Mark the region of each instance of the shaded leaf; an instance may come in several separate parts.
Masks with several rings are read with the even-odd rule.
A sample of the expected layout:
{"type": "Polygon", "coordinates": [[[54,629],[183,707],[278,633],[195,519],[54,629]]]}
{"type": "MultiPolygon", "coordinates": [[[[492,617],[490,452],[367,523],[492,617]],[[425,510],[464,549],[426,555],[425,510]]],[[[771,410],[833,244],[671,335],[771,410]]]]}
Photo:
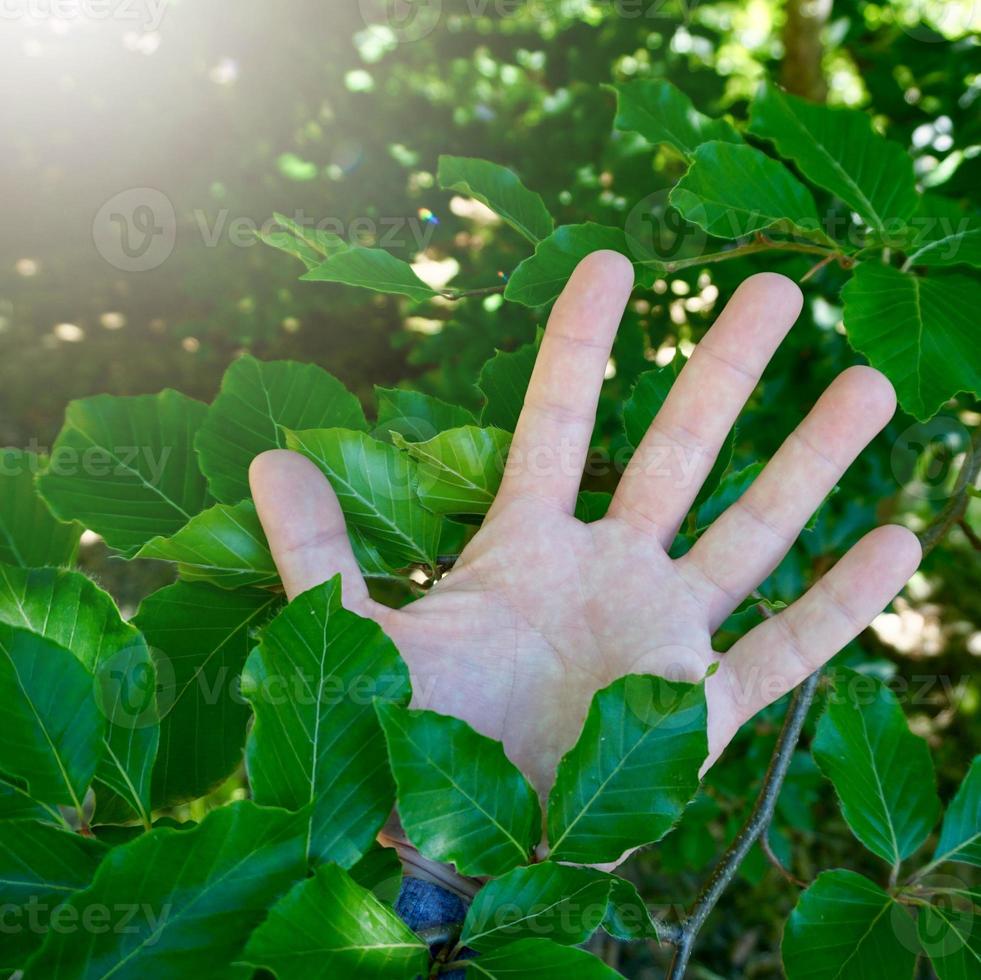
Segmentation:
{"type": "Polygon", "coordinates": [[[842,200],[875,230],[886,231],[897,221],[905,221],[913,214],[918,202],[912,159],[901,144],[883,139],[873,129],[871,117],[863,111],[815,104],[786,93],[771,83],[765,83],[751,103],[749,131],[772,142],[782,156],[793,160],[806,178],[842,200]]]}
{"type": "Polygon", "coordinates": [[[538,341],[521,346],[514,352],[497,351],[482,367],[476,384],[486,400],[481,415],[481,425],[493,426],[513,433],[516,428],[539,349],[538,341]]]}
{"type": "Polygon", "coordinates": [[[784,165],[747,145],[714,141],[700,145],[695,152],[690,168],[670,193],[669,200],[685,219],[716,237],[734,239],[767,229],[833,244],[823,232],[811,192],[792,175],[784,165]]]}
{"type": "Polygon", "coordinates": [[[728,121],[708,117],[696,110],[689,97],[668,81],[657,79],[642,79],[615,86],[617,97],[617,113],[614,125],[618,131],[637,132],[654,145],[668,143],[689,160],[700,145],[711,140],[725,141],[737,144],[742,142],[742,137],[728,121]]]}
{"type": "Polygon", "coordinates": [[[413,443],[393,434],[395,445],[404,450],[418,463],[418,496],[424,506],[434,513],[444,515],[484,515],[489,509],[499,489],[512,436],[500,429],[468,426],[446,431],[427,441],[413,443]]]}
{"type": "Polygon", "coordinates": [[[501,216],[507,223],[535,245],[554,231],[554,222],[540,195],[526,188],[515,174],[506,168],[486,160],[442,155],[438,163],[438,182],[441,189],[457,191],[479,201],[501,216]]]}
{"type": "Polygon", "coordinates": [[[138,630],[123,621],[112,598],[81,573],[57,569],[24,570],[0,565],[0,621],[34,632],[69,650],[94,680],[91,694],[106,721],[96,778],[115,793],[144,821],[149,822],[151,774],[157,750],[159,731],[155,699],[156,677],[146,642],[138,630]]]}
{"type": "Polygon", "coordinates": [[[589,491],[582,491],[578,494],[575,511],[575,517],[585,523],[592,523],[605,517],[612,500],[612,494],[607,492],[589,491]]]}
{"type": "Polygon", "coordinates": [[[0,449],[0,563],[28,568],[33,567],[67,565],[74,562],[83,528],[78,523],[63,523],[54,516],[35,488],[34,476],[46,466],[46,460],[34,454],[16,449],[0,449]]]}
{"type": "Polygon", "coordinates": [[[296,597],[263,629],[259,645],[250,655],[242,679],[242,692],[256,713],[248,744],[246,761],[255,801],[294,810],[307,807],[309,857],[316,863],[332,861],[349,868],[366,853],[394,806],[395,788],[389,769],[385,741],[373,707],[373,699],[382,698],[407,704],[411,693],[408,670],[391,641],[376,623],[341,608],[341,581],[339,576],[296,597]]]}
{"type": "Polygon", "coordinates": [[[446,430],[477,423],[477,419],[468,409],[450,404],[432,396],[419,392],[402,389],[388,389],[376,386],[375,391],[378,408],[378,416],[375,434],[377,438],[386,438],[388,433],[394,431],[409,441],[424,441],[446,430]]]}
{"type": "Polygon", "coordinates": [[[718,483],[717,487],[698,507],[695,520],[697,530],[704,530],[716,520],[746,492],[765,467],[764,462],[757,462],[728,475],[718,483]]]}
{"type": "Polygon", "coordinates": [[[304,874],[303,845],[305,831],[301,816],[240,801],[211,811],[202,823],[190,830],[156,829],[112,851],[102,861],[90,886],[67,900],[80,919],[89,909],[101,908],[104,931],[92,930],[82,942],[74,930],[49,932],[43,946],[28,964],[24,980],[75,978],[89,980],[111,976],[120,980],[164,980],[175,977],[228,976],[231,963],[238,958],[251,931],[263,920],[269,907],[304,874]]]}
{"type": "Polygon", "coordinates": [[[317,870],[315,876],[297,885],[272,908],[268,917],[250,938],[243,960],[252,966],[268,968],[281,980],[309,980],[354,977],[365,980],[412,980],[429,972],[429,951],[425,943],[371,893],[355,883],[345,871],[334,865],[325,865],[317,870]]]}
{"type": "Polygon", "coordinates": [[[966,276],[947,274],[925,278],[907,274],[886,265],[865,262],[859,265],[843,291],[845,324],[849,343],[892,381],[902,408],[922,421],[932,417],[946,401],[960,392],[981,393],[981,366],[976,355],[977,333],[974,313],[981,301],[981,285],[966,276]]]}
{"type": "Polygon", "coordinates": [[[646,904],[631,881],[610,874],[611,888],[609,904],[602,925],[605,931],[616,938],[625,941],[649,939],[657,941],[660,939],[656,923],[652,917],[646,904]]]}
{"type": "Polygon", "coordinates": [[[76,520],[101,535],[111,547],[131,554],[154,536],[174,533],[209,503],[208,491],[193,451],[193,441],[206,413],[206,406],[175,391],[166,390],[157,395],[122,397],[101,395],[69,403],[64,426],[55,443],[47,469],[38,478],[38,488],[56,515],[65,520],[76,520]]]}
{"type": "Polygon", "coordinates": [[[940,980],[970,980],[981,972],[981,921],[976,908],[966,908],[929,906],[919,909],[917,928],[918,938],[940,980]]]}
{"type": "Polygon", "coordinates": [[[270,586],[279,582],[279,576],[254,505],[250,499],[234,505],[217,504],[192,518],[190,522],[172,536],[155,538],[142,547],[135,557],[163,560],[177,563],[180,577],[186,581],[203,581],[228,589],[252,586],[270,586]]]}
{"type": "Polygon", "coordinates": [[[420,279],[409,264],[382,249],[357,246],[336,254],[300,278],[305,281],[332,282],[361,287],[384,293],[404,295],[419,303],[440,294],[420,279]]]}
{"type": "Polygon", "coordinates": [[[781,950],[783,963],[788,980],[901,980],[912,977],[916,959],[914,927],[906,912],[883,890],[861,875],[845,870],[824,871],[801,896],[785,927],[781,950]]]}
{"type": "Polygon", "coordinates": [[[811,752],[824,775],[834,784],[844,818],[855,835],[871,851],[895,867],[922,844],[939,817],[940,805],[936,790],[936,778],[927,742],[913,734],[893,693],[877,679],[839,667],[833,693],[818,724],[811,752]]]}
{"type": "Polygon", "coordinates": [[[0,772],[6,780],[24,788],[31,799],[43,804],[61,804],[79,809],[94,775],[103,750],[105,719],[94,698],[94,679],[71,652],[50,640],[26,630],[0,623],[0,696],[5,732],[0,742],[0,772]]]}
{"type": "Polygon", "coordinates": [[[948,807],[943,820],[940,837],[932,859],[933,864],[945,861],[954,861],[981,867],[981,754],[974,759],[955,796],[948,807]]]}
{"type": "Polygon", "coordinates": [[[536,793],[515,766],[507,758],[501,744],[477,733],[462,720],[428,711],[409,710],[380,701],[375,706],[382,724],[398,792],[398,810],[405,833],[420,852],[432,860],[452,862],[463,875],[499,875],[528,861],[541,833],[541,811],[536,793]]]}
{"type": "Polygon", "coordinates": [[[401,889],[403,874],[401,861],[396,850],[373,842],[366,853],[348,871],[350,878],[361,887],[369,890],[381,901],[389,905],[394,905],[401,889]]]}
{"type": "Polygon", "coordinates": [[[579,262],[595,250],[610,250],[618,252],[631,259],[635,267],[635,277],[638,285],[651,285],[654,273],[638,263],[638,259],[648,259],[654,256],[633,256],[625,233],[620,229],[589,222],[584,224],[560,226],[551,235],[539,243],[534,254],[522,262],[511,275],[504,294],[506,299],[529,307],[545,306],[559,295],[579,262]]]}
{"type": "Polygon", "coordinates": [[[581,980],[606,980],[620,977],[619,973],[604,964],[600,959],[583,949],[560,945],[544,938],[529,938],[508,944],[466,962],[468,980],[476,980],[481,977],[520,980],[533,977],[537,980],[567,980],[571,977],[581,980]]]}
{"type": "Polygon", "coordinates": [[[264,451],[287,447],[282,429],[310,429],[333,426],[363,430],[368,427],[360,402],[341,382],[317,366],[289,361],[262,362],[246,355],[237,359],[225,373],[220,392],[209,409],[196,442],[201,468],[215,497],[224,503],[236,503],[249,497],[248,469],[253,459],[264,451]]]}
{"type": "Polygon", "coordinates": [[[941,267],[959,265],[981,266],[981,222],[975,217],[966,214],[955,201],[927,193],[922,197],[917,211],[911,219],[903,249],[907,257],[906,266],[941,267]]]}
{"type": "Polygon", "coordinates": [[[239,694],[239,677],[253,643],[253,631],[264,623],[283,598],[265,591],[247,589],[231,592],[202,583],[177,583],[146,597],[133,621],[148,641],[157,670],[160,742],[152,777],[151,797],[155,809],[202,796],[230,775],[242,760],[249,709],[239,694]]]}
{"type": "Polygon", "coordinates": [[[693,685],[635,673],[621,678],[595,694],[578,741],[560,761],[547,808],[547,831],[551,860],[594,864],[618,860],[627,849],[660,840],[674,825],[697,789],[699,768],[707,756],[706,707],[703,684],[693,685]]]}
{"type": "Polygon", "coordinates": [[[391,445],[377,441],[362,433],[339,429],[322,429],[299,432],[286,431],[287,447],[303,454],[317,465],[330,481],[348,522],[358,527],[377,548],[385,560],[398,566],[414,563],[432,564],[437,556],[440,528],[439,519],[420,504],[417,494],[418,472],[415,462],[391,445]]]}

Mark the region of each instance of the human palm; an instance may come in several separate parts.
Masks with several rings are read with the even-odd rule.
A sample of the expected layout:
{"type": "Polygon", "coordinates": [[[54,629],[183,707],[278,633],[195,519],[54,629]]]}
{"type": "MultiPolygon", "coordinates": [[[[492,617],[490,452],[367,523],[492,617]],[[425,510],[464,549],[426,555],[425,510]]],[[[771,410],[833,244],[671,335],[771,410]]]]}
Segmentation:
{"type": "Polygon", "coordinates": [[[501,489],[485,521],[456,564],[424,598],[398,611],[373,602],[350,549],[338,503],[324,476],[305,458],[279,450],[258,457],[251,472],[255,501],[290,598],[340,572],[346,606],[381,623],[410,666],[414,705],[461,717],[482,733],[502,741],[508,755],[544,795],[552,784],[558,759],[575,742],[593,693],[627,673],[650,673],[696,682],[717,662],[706,682],[711,763],[744,721],[798,684],[868,625],[914,571],[921,555],[915,535],[894,525],[872,531],[799,601],[759,625],[722,656],[713,651],[710,638],[721,622],[770,573],[847,466],[891,417],[896,403],[889,381],[870,368],[852,368],[839,376],[741,499],[722,515],[683,558],[672,560],[666,554],[737,415],[800,309],[800,290],[784,277],[764,273],[746,281],[693,354],[623,476],[606,518],[586,525],[573,516],[600,388],[617,326],[632,287],[633,269],[621,255],[601,251],[582,261],[553,310],[511,448],[501,489]]]}

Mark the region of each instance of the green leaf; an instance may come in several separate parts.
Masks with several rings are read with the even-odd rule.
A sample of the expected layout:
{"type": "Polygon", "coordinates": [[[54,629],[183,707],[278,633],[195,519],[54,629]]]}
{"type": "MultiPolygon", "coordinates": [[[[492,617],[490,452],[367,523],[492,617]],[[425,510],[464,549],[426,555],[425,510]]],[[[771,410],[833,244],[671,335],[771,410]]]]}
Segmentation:
{"type": "Polygon", "coordinates": [[[203,581],[228,589],[252,586],[270,586],[279,582],[279,575],[254,505],[250,499],[234,505],[216,505],[194,516],[189,523],[172,536],[155,538],[142,547],[135,557],[177,562],[180,577],[186,581],[203,581]]]}
{"type": "Polygon", "coordinates": [[[749,488],[764,468],[764,462],[757,462],[730,474],[720,481],[714,491],[698,506],[695,520],[697,529],[701,531],[708,527],[741,497],[749,488]]]}
{"type": "Polygon", "coordinates": [[[367,288],[378,292],[403,295],[417,302],[428,300],[440,294],[421,280],[409,264],[382,249],[361,247],[354,247],[333,256],[301,277],[305,281],[332,282],[367,288]]]}
{"type": "Polygon", "coordinates": [[[580,491],[577,498],[575,513],[575,517],[585,523],[590,523],[600,520],[605,517],[612,501],[612,494],[607,492],[591,491],[580,491]]]}
{"type": "Polygon", "coordinates": [[[981,970],[981,920],[975,908],[951,908],[931,906],[919,909],[917,928],[919,940],[940,980],[967,980],[978,975],[981,970]]]}
{"type": "MultiPolygon", "coordinates": [[[[629,443],[635,449],[639,446],[651,424],[666,400],[671,388],[688,359],[679,350],[667,365],[641,374],[623,407],[624,429],[629,443]]],[[[692,507],[697,510],[717,491],[723,478],[731,463],[735,447],[736,431],[735,426],[728,434],[710,471],[694,500],[692,507]]]]}
{"type": "Polygon", "coordinates": [[[305,831],[301,816],[240,801],[211,811],[202,823],[190,830],[155,829],[112,851],[102,861],[90,886],[67,900],[78,923],[93,907],[101,910],[100,928],[91,930],[81,941],[75,930],[50,931],[43,946],[28,964],[24,980],[73,978],[89,980],[111,976],[117,980],[151,980],[173,977],[227,977],[253,929],[265,918],[267,910],[305,873],[303,847],[305,831]]]}
{"type": "Polygon", "coordinates": [[[74,562],[83,528],[78,523],[64,523],[56,519],[35,488],[34,476],[46,466],[46,460],[34,454],[16,449],[0,449],[0,563],[25,567],[68,565],[74,562]]]}
{"type": "Polygon", "coordinates": [[[33,800],[43,804],[60,804],[80,808],[102,755],[105,719],[94,698],[94,678],[68,650],[37,634],[0,622],[0,703],[4,720],[4,735],[0,742],[0,770],[5,780],[22,786],[33,800]]]}
{"type": "Polygon", "coordinates": [[[875,132],[870,116],[863,111],[818,105],[785,93],[771,83],[764,83],[751,105],[749,131],[772,142],[782,156],[793,160],[807,179],[836,196],[862,217],[871,228],[883,233],[910,218],[918,204],[912,160],[902,145],[884,139],[875,132]]]}
{"type": "Polygon", "coordinates": [[[481,425],[497,427],[511,433],[515,431],[539,349],[539,342],[534,342],[522,346],[513,352],[498,351],[482,367],[476,385],[486,399],[481,416],[481,425]]]}
{"type": "Polygon", "coordinates": [[[959,265],[981,266],[981,221],[965,213],[956,201],[927,193],[921,197],[918,209],[911,220],[906,239],[901,246],[907,257],[905,266],[940,267],[959,265]]]}
{"type": "Polygon", "coordinates": [[[652,144],[670,144],[689,160],[700,145],[711,140],[725,141],[736,144],[743,142],[740,133],[725,120],[710,118],[697,111],[688,96],[669,82],[658,79],[642,79],[615,86],[617,97],[617,113],[614,125],[617,130],[639,133],[652,144]]]}
{"type": "Polygon", "coordinates": [[[735,239],[766,229],[834,244],[823,232],[811,192],[783,165],[748,145],[714,141],[698,146],[689,169],[669,194],[670,202],[686,220],[701,227],[709,234],[720,238],[735,239]]]}
{"type": "Polygon", "coordinates": [[[508,944],[466,962],[468,980],[487,978],[494,980],[526,980],[532,976],[537,980],[567,980],[571,977],[581,980],[606,980],[622,976],[591,953],[579,948],[560,945],[544,938],[529,938],[508,944]]]}
{"type": "Polygon", "coordinates": [[[236,503],[249,497],[248,469],[254,458],[264,451],[286,447],[283,429],[308,429],[338,427],[366,430],[368,425],[359,401],[341,382],[317,366],[288,361],[261,362],[247,355],[236,360],[225,374],[219,394],[209,409],[196,442],[201,467],[216,498],[224,503],[236,503]]]}
{"type": "Polygon", "coordinates": [[[333,864],[317,869],[315,876],[297,885],[272,908],[268,917],[251,937],[243,958],[249,965],[269,969],[281,980],[311,980],[356,977],[360,980],[413,980],[429,973],[429,951],[424,942],[370,892],[356,884],[346,872],[333,864]]]}
{"type": "Polygon", "coordinates": [[[976,755],[973,760],[970,768],[955,796],[948,807],[942,824],[940,837],[931,862],[954,861],[981,867],[981,755],[976,755]]]}
{"type": "Polygon", "coordinates": [[[403,876],[402,864],[397,852],[393,847],[389,847],[373,842],[362,858],[348,870],[349,877],[361,887],[369,890],[381,901],[389,905],[394,905],[400,892],[403,876]]]}
{"type": "Polygon", "coordinates": [[[376,386],[375,393],[378,406],[378,416],[375,435],[379,438],[392,431],[396,432],[408,441],[424,441],[446,430],[477,423],[475,416],[465,408],[447,403],[437,398],[420,392],[401,389],[388,389],[376,386]]]}
{"type": "Polygon", "coordinates": [[[376,623],[341,608],[341,581],[339,576],[295,598],[262,632],[260,643],[248,659],[242,679],[242,693],[251,703],[256,717],[248,742],[246,761],[255,801],[297,810],[310,804],[308,854],[317,863],[332,861],[349,868],[365,854],[395,805],[395,787],[389,769],[385,741],[372,704],[375,697],[407,704],[411,693],[408,670],[394,646],[376,623]]]}
{"type": "Polygon", "coordinates": [[[56,515],[65,520],[76,520],[101,535],[111,547],[131,554],[154,536],[174,533],[209,503],[208,490],[193,451],[193,441],[206,411],[206,406],[175,391],[166,390],[157,395],[131,397],[97,396],[69,403],[64,426],[55,443],[47,469],[38,478],[38,488],[56,515]]]}
{"type": "Polygon", "coordinates": [[[486,160],[442,155],[438,163],[438,182],[441,189],[457,191],[479,201],[501,216],[507,223],[535,245],[554,231],[554,222],[540,195],[527,189],[515,174],[506,168],[486,160]]]}
{"type": "Polygon", "coordinates": [[[308,270],[319,266],[325,258],[348,249],[348,244],[338,235],[319,229],[306,227],[276,212],[274,219],[284,230],[258,231],[257,236],[261,241],[301,260],[308,270]]]}
{"type": "Polygon", "coordinates": [[[202,796],[225,779],[241,763],[250,711],[238,691],[239,676],[253,645],[253,631],[262,625],[283,599],[267,591],[248,589],[231,592],[201,583],[177,583],[146,597],[133,621],[149,643],[157,670],[160,742],[152,777],[151,796],[155,810],[202,796]]]}
{"type": "Polygon", "coordinates": [[[632,883],[625,879],[610,874],[612,884],[609,905],[602,924],[605,931],[616,938],[625,941],[633,941],[647,939],[660,941],[657,925],[651,916],[647,906],[632,883]]]}
{"type": "Polygon", "coordinates": [[[337,429],[302,431],[286,431],[287,447],[303,454],[317,465],[330,481],[349,524],[356,526],[376,545],[384,559],[400,566],[412,563],[432,564],[437,557],[440,528],[439,519],[420,504],[417,495],[418,465],[393,446],[373,439],[363,433],[337,429]]]}
{"type": "Polygon", "coordinates": [[[510,277],[504,294],[506,299],[530,307],[546,306],[558,296],[580,261],[593,252],[599,250],[617,251],[631,259],[635,267],[635,277],[638,285],[651,285],[654,277],[653,272],[639,264],[632,255],[625,233],[620,229],[589,222],[584,224],[562,226],[538,244],[534,254],[521,262],[510,277]]]}
{"type": "Polygon", "coordinates": [[[541,832],[541,811],[536,793],[516,767],[508,760],[500,743],[479,734],[462,720],[428,711],[409,710],[380,701],[375,706],[383,727],[398,791],[398,810],[405,833],[422,854],[433,860],[454,863],[462,875],[500,875],[529,860],[541,832]]]}
{"type": "Polygon", "coordinates": [[[460,942],[473,949],[485,951],[522,938],[548,938],[563,945],[578,945],[586,941],[599,926],[607,910],[612,882],[610,877],[594,870],[543,862],[534,866],[517,868],[485,885],[477,894],[467,914],[460,942]]]}
{"type": "Polygon", "coordinates": [[[108,848],[96,840],[33,821],[17,820],[4,823],[0,837],[0,906],[4,911],[3,942],[0,946],[0,971],[19,969],[41,944],[54,910],[74,892],[87,887],[108,848]]]}
{"type": "Polygon", "coordinates": [[[149,821],[151,773],[157,750],[159,731],[155,699],[156,677],[146,642],[136,629],[123,621],[111,597],[80,573],[57,569],[26,570],[0,565],[0,621],[37,633],[71,651],[95,682],[91,693],[105,719],[103,749],[95,777],[125,801],[142,820],[149,821]]]}
{"type": "Polygon", "coordinates": [[[659,677],[631,674],[616,681],[594,695],[580,738],[560,762],[547,806],[547,829],[551,860],[594,864],[617,860],[628,849],[659,840],[673,827],[698,787],[698,772],[707,755],[705,687],[669,681],[659,677]]]}
{"type": "Polygon", "coordinates": [[[483,515],[487,513],[499,489],[512,435],[499,429],[468,426],[444,432],[425,442],[412,443],[393,433],[394,444],[404,450],[418,463],[418,496],[424,506],[434,513],[442,515],[483,515]]]}
{"type": "Polygon", "coordinates": [[[782,960],[788,980],[901,980],[912,977],[916,960],[914,927],[906,912],[885,892],[863,876],[847,870],[824,871],[801,896],[785,927],[782,945],[782,960]]]}
{"type": "Polygon", "coordinates": [[[940,808],[932,759],[926,742],[911,733],[901,708],[892,692],[877,679],[841,667],[836,675],[834,691],[818,724],[811,752],[823,774],[834,784],[844,818],[855,835],[867,848],[895,867],[923,843],[939,816],[940,808]]]}
{"type": "Polygon", "coordinates": [[[921,278],[884,265],[866,262],[859,265],[843,290],[845,326],[850,344],[891,380],[903,409],[923,421],[933,416],[947,400],[962,392],[981,394],[981,366],[976,355],[977,333],[974,312],[981,303],[981,286],[968,276],[945,274],[921,278]]]}

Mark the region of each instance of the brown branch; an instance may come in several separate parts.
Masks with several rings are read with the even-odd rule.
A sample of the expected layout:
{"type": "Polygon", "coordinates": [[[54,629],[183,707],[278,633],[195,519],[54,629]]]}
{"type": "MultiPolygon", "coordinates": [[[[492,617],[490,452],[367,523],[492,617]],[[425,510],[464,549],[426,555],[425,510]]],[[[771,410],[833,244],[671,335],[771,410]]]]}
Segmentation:
{"type": "Polygon", "coordinates": [[[687,268],[729,260],[747,255],[770,251],[788,251],[806,254],[812,254],[833,259],[845,258],[842,253],[824,246],[794,241],[778,241],[759,235],[753,241],[714,253],[703,254],[673,261],[651,260],[639,261],[634,264],[644,267],[651,267],[656,270],[671,273],[687,268]]]}
{"type": "Polygon", "coordinates": [[[813,674],[795,691],[766,773],[763,784],[749,817],[706,881],[682,924],[673,959],[666,980],[681,980],[684,976],[697,934],[754,844],[769,825],[807,714],[812,703],[820,677],[820,671],[813,674]]]}
{"type": "Polygon", "coordinates": [[[966,514],[970,498],[969,489],[976,484],[981,468],[981,428],[974,435],[958,477],[953,496],[949,502],[931,523],[918,535],[924,556],[932,551],[952,527],[962,522],[966,514]]]}

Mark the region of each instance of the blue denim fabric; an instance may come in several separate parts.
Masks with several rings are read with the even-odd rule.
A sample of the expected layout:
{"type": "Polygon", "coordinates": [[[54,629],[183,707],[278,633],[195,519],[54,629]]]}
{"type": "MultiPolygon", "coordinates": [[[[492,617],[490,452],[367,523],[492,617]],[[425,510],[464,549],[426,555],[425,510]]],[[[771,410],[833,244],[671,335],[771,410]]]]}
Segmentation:
{"type": "MultiPolygon", "coordinates": [[[[395,906],[395,911],[406,924],[413,930],[431,929],[439,926],[461,924],[465,918],[468,907],[465,901],[453,893],[435,884],[408,876],[403,879],[401,890],[395,906]]],[[[440,975],[447,980],[463,980],[466,971],[454,971],[440,975]]],[[[438,952],[438,948],[434,947],[433,952],[438,952]]]]}

